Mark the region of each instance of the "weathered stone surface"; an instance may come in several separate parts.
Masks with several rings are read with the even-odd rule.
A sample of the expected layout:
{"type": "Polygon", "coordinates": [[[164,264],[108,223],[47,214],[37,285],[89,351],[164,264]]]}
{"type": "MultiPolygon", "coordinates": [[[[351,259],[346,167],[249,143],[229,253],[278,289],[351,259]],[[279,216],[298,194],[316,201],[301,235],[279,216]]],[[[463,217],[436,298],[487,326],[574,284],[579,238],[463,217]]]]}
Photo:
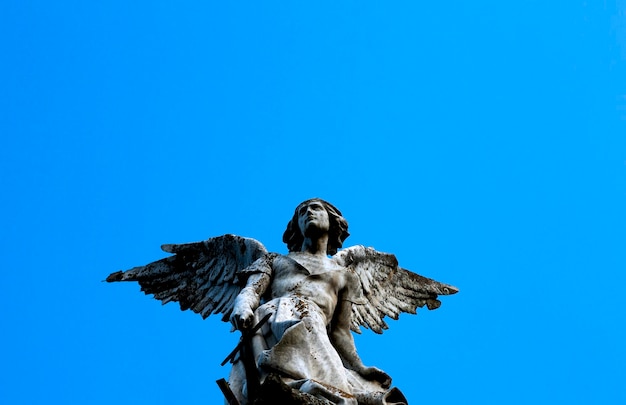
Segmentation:
{"type": "Polygon", "coordinates": [[[202,242],[174,245],[163,245],[163,250],[174,255],[147,265],[111,274],[106,281],[137,281],[143,291],[166,303],[172,301],[179,302],[182,310],[190,309],[204,317],[219,313],[243,334],[241,343],[227,359],[233,363],[228,386],[241,405],[269,403],[370,405],[381,404],[406,404],[406,399],[397,388],[390,389],[391,377],[378,368],[365,366],[357,353],[351,331],[360,332],[361,325],[378,333],[389,327],[383,318],[397,319],[400,312],[415,313],[418,307],[439,308],[438,296],[457,293],[457,288],[421,276],[399,267],[395,256],[360,246],[339,250],[349,234],[347,222],[336,207],[321,199],[312,199],[299,204],[282,237],[289,250],[287,255],[269,253],[257,240],[230,235],[212,238],[202,242]]]}
{"type": "Polygon", "coordinates": [[[291,388],[283,382],[279,376],[275,374],[270,374],[265,380],[261,387],[257,399],[252,403],[255,405],[274,405],[278,404],[293,405],[328,405],[333,403],[326,400],[317,398],[314,396],[291,388]]]}

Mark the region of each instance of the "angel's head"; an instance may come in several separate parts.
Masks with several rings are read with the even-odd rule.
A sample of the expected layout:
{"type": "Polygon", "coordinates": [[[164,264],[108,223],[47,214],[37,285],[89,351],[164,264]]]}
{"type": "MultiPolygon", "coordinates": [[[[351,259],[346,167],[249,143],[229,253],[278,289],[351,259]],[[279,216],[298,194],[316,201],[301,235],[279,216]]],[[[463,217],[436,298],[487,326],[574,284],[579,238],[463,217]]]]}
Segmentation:
{"type": "MultiPolygon", "coordinates": [[[[328,237],[327,254],[334,255],[338,249],[342,247],[343,242],[349,235],[347,222],[338,209],[331,204],[319,198],[314,198],[305,201],[298,205],[291,220],[289,222],[283,236],[283,241],[287,244],[289,252],[300,251],[305,237],[301,222],[301,213],[306,209],[310,207],[312,208],[321,207],[327,215],[328,221],[328,237]]],[[[324,222],[325,218],[319,219],[324,222]]]]}

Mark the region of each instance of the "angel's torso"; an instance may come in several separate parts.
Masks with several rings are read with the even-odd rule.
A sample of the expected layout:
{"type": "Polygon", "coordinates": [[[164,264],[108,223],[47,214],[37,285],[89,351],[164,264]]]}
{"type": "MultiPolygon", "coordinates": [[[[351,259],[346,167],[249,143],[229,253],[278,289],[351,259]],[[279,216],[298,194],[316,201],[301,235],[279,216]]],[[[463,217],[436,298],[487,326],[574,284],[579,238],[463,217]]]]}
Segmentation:
{"type": "Polygon", "coordinates": [[[271,299],[278,298],[292,297],[303,298],[315,304],[325,316],[327,323],[332,319],[338,301],[346,288],[351,288],[347,270],[331,259],[304,253],[292,253],[286,256],[278,256],[273,263],[273,274],[271,286],[271,299]]]}

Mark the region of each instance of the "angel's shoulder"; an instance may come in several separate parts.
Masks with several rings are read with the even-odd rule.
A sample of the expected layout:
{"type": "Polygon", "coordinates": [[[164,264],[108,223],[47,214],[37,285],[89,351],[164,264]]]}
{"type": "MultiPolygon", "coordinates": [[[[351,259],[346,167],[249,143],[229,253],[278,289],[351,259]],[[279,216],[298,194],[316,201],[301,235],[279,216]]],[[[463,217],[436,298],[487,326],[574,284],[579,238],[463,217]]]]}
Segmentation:
{"type": "Polygon", "coordinates": [[[341,272],[345,281],[345,284],[349,287],[360,287],[360,279],[356,272],[352,269],[348,268],[344,268],[341,272]]]}
{"type": "Polygon", "coordinates": [[[304,266],[304,265],[292,258],[287,255],[275,254],[271,260],[271,265],[274,275],[280,277],[284,277],[290,274],[297,273],[310,274],[304,266]]]}
{"type": "Polygon", "coordinates": [[[274,253],[265,253],[260,257],[246,267],[238,271],[239,274],[246,274],[263,273],[271,275],[274,271],[276,258],[281,255],[274,253]]]}
{"type": "Polygon", "coordinates": [[[275,254],[275,255],[272,259],[272,267],[276,270],[282,270],[286,269],[291,268],[297,265],[297,262],[291,258],[287,256],[279,254],[275,254]]]}

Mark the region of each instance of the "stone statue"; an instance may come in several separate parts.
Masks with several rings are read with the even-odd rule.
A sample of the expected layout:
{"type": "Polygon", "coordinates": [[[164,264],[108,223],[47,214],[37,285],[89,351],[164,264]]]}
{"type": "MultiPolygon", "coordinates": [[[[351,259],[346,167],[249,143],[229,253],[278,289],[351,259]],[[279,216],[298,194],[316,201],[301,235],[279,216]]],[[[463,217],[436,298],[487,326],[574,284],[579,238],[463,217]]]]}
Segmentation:
{"type": "Polygon", "coordinates": [[[230,235],[225,235],[194,243],[163,245],[161,249],[174,255],[158,261],[123,272],[112,273],[106,281],[137,281],[144,292],[164,302],[178,301],[182,310],[190,309],[205,318],[212,314],[223,313],[222,320],[231,322],[234,328],[243,332],[240,344],[227,359],[233,363],[228,384],[221,385],[229,403],[250,404],[263,403],[264,384],[271,379],[307,399],[296,403],[324,404],[406,404],[407,400],[397,388],[390,389],[391,377],[378,368],[365,366],[357,354],[351,330],[360,333],[360,325],[380,333],[388,327],[383,319],[386,315],[396,320],[401,312],[414,313],[418,307],[439,308],[437,296],[457,293],[457,288],[421,276],[399,267],[395,256],[361,246],[338,250],[349,235],[347,222],[337,208],[322,199],[310,199],[298,205],[282,237],[290,252],[286,255],[270,253],[257,240],[230,235]]]}

